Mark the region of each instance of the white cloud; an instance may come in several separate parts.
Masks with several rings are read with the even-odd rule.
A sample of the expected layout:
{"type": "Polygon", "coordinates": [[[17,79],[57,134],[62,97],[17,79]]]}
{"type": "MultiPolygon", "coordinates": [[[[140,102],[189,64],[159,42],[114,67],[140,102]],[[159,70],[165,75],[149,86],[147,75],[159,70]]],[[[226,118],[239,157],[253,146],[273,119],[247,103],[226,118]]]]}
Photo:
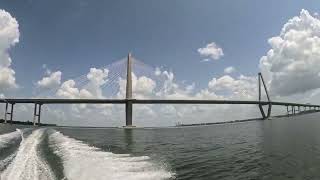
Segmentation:
{"type": "Polygon", "coordinates": [[[221,58],[221,57],[225,55],[224,54],[222,48],[218,46],[215,42],[214,42],[207,44],[206,47],[200,48],[198,50],[199,54],[204,57],[208,57],[202,61],[209,61],[210,59],[213,60],[217,60],[221,58]]]}
{"type": "Polygon", "coordinates": [[[248,100],[252,100],[257,98],[257,90],[258,92],[257,85],[257,79],[254,77],[252,77],[241,75],[237,78],[234,78],[228,75],[225,75],[219,78],[213,78],[210,82],[209,80],[208,86],[209,90],[210,90],[216,93],[222,93],[225,99],[237,99],[248,100]]]}
{"type": "Polygon", "coordinates": [[[72,99],[79,98],[79,92],[78,88],[75,87],[75,85],[76,85],[74,80],[68,80],[64,82],[63,82],[60,88],[59,90],[58,88],[57,95],[59,97],[68,98],[72,99]]]}
{"type": "Polygon", "coordinates": [[[87,74],[87,78],[89,81],[88,85],[85,88],[88,92],[92,94],[93,97],[99,98],[103,98],[101,87],[103,85],[107,82],[107,79],[109,71],[108,69],[104,69],[90,68],[90,72],[87,74]]]}
{"type": "Polygon", "coordinates": [[[230,66],[226,68],[225,67],[224,72],[225,74],[229,74],[234,72],[237,70],[232,66],[230,66]]]}
{"type": "Polygon", "coordinates": [[[88,83],[83,87],[79,87],[78,89],[76,82],[72,79],[66,81],[62,83],[61,87],[58,89],[56,94],[58,97],[74,99],[79,98],[104,98],[104,97],[102,93],[101,86],[105,84],[107,82],[108,72],[110,72],[106,69],[104,69],[90,68],[90,70],[86,77],[88,81],[88,83]]]}
{"type": "Polygon", "coordinates": [[[300,15],[292,18],[284,25],[279,36],[272,37],[268,41],[271,47],[267,54],[260,59],[260,67],[262,71],[269,83],[270,91],[273,95],[287,96],[299,93],[303,93],[320,87],[320,79],[319,75],[320,65],[320,20],[310,15],[310,13],[306,10],[301,10],[300,15]]]}
{"type": "Polygon", "coordinates": [[[12,61],[8,52],[9,48],[13,46],[17,43],[19,42],[19,27],[18,23],[15,18],[12,17],[9,13],[5,11],[0,9],[0,75],[1,73],[0,80],[0,89],[2,89],[17,88],[18,86],[16,83],[15,75],[15,71],[11,68],[11,63],[12,61]]]}
{"type": "Polygon", "coordinates": [[[50,89],[50,88],[54,88],[60,85],[61,83],[61,75],[62,75],[61,71],[55,71],[57,72],[49,73],[47,77],[43,77],[42,79],[37,82],[38,87],[50,89]]]}
{"type": "Polygon", "coordinates": [[[108,69],[104,69],[90,68],[90,72],[87,75],[88,81],[89,79],[91,83],[92,82],[95,85],[100,86],[104,84],[105,82],[106,84],[106,79],[108,75],[108,69]]]}

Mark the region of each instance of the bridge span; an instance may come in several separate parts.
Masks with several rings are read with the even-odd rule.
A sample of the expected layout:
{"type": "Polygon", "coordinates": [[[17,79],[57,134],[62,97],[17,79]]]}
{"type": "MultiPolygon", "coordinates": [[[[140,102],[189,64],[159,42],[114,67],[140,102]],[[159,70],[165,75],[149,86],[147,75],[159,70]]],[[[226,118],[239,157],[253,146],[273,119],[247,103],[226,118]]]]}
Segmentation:
{"type": "MultiPolygon", "coordinates": [[[[0,99],[0,103],[6,103],[5,116],[5,121],[8,121],[7,115],[10,116],[9,120],[12,121],[13,113],[13,108],[15,104],[35,104],[34,117],[34,121],[37,117],[38,123],[40,125],[40,121],[41,107],[42,105],[57,104],[125,104],[129,103],[134,104],[230,104],[247,105],[268,106],[283,106],[287,107],[287,114],[295,114],[302,111],[313,110],[320,111],[320,105],[309,104],[295,103],[288,102],[266,101],[257,101],[235,100],[210,100],[178,99],[0,99]],[[9,105],[11,105],[11,110],[12,111],[8,112],[9,105]]],[[[262,119],[267,119],[271,114],[264,114],[264,111],[262,109],[262,119]]],[[[133,124],[126,123],[127,127],[133,124]]]]}
{"type": "Polygon", "coordinates": [[[286,107],[287,111],[287,115],[294,115],[298,112],[312,110],[316,112],[320,110],[320,105],[304,103],[281,102],[275,101],[271,101],[263,78],[261,73],[258,74],[259,95],[258,100],[216,100],[206,99],[208,100],[200,99],[199,100],[193,99],[136,99],[132,98],[132,79],[131,75],[132,71],[131,66],[131,56],[129,53],[127,60],[127,72],[126,95],[126,99],[54,99],[42,98],[44,99],[36,98],[24,99],[14,98],[10,98],[0,99],[0,103],[4,103],[5,107],[4,122],[7,123],[8,119],[12,124],[13,118],[13,112],[15,104],[34,104],[34,115],[33,124],[36,125],[36,119],[39,126],[40,125],[41,113],[41,105],[58,104],[124,104],[126,112],[126,126],[128,127],[133,126],[132,119],[132,112],[134,104],[224,104],[253,105],[257,105],[261,113],[261,119],[267,119],[271,116],[271,112],[272,106],[282,106],[286,107]],[[267,97],[267,101],[262,101],[261,96],[261,82],[267,97]],[[267,106],[267,112],[264,111],[263,106],[267,106]]]}

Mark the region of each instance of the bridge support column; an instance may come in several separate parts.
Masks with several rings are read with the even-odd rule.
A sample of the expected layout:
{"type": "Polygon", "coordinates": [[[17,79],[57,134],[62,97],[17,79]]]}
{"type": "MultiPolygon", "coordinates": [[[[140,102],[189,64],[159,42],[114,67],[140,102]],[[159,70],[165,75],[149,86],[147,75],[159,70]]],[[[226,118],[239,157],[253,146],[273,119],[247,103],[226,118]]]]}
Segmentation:
{"type": "Polygon", "coordinates": [[[10,115],[10,119],[9,120],[12,125],[13,118],[13,115],[14,103],[10,103],[11,105],[10,113],[8,110],[9,104],[7,101],[5,108],[4,121],[6,124],[8,120],[8,115],[10,115]]]}
{"type": "Polygon", "coordinates": [[[10,113],[8,110],[9,105],[8,101],[5,106],[5,107],[4,122],[7,123],[8,119],[8,115],[10,115],[10,120],[9,118],[10,122],[11,123],[12,123],[13,117],[13,113],[14,103],[10,103],[11,105],[10,113]]]}
{"type": "Polygon", "coordinates": [[[261,104],[259,104],[259,109],[261,113],[262,119],[266,119],[266,116],[264,112],[263,105],[261,104]]]}
{"type": "Polygon", "coordinates": [[[7,123],[7,119],[8,109],[8,103],[6,103],[4,117],[4,122],[7,123]]]}
{"type": "Polygon", "coordinates": [[[42,125],[41,124],[40,122],[41,118],[41,108],[42,104],[39,104],[38,115],[38,126],[42,125]]]}
{"type": "Polygon", "coordinates": [[[39,126],[40,126],[41,114],[41,108],[42,104],[35,104],[34,111],[33,125],[36,126],[36,119],[38,122],[37,121],[38,125],[39,126]]]}
{"type": "Polygon", "coordinates": [[[10,120],[11,125],[13,120],[13,115],[14,103],[12,103],[11,106],[10,120]]]}
{"type": "Polygon", "coordinates": [[[132,102],[131,100],[127,100],[125,109],[126,113],[126,126],[132,126],[132,102]]]}

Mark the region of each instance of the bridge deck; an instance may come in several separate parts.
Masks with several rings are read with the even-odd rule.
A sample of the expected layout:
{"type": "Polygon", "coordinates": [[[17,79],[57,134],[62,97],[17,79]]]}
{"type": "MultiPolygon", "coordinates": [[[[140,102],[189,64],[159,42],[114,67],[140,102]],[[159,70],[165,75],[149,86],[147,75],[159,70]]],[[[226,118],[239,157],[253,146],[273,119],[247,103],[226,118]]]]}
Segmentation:
{"type": "MultiPolygon", "coordinates": [[[[235,104],[260,105],[258,104],[264,105],[268,105],[269,103],[268,101],[258,101],[236,100],[196,100],[188,99],[190,100],[174,99],[129,99],[131,100],[125,99],[0,99],[0,103],[8,103],[13,104],[23,103],[44,104],[124,104],[129,101],[130,101],[134,104],[235,104]]],[[[270,102],[272,105],[289,106],[295,106],[316,107],[320,107],[320,105],[306,104],[299,103],[281,102],[274,102],[272,101],[270,102]]]]}

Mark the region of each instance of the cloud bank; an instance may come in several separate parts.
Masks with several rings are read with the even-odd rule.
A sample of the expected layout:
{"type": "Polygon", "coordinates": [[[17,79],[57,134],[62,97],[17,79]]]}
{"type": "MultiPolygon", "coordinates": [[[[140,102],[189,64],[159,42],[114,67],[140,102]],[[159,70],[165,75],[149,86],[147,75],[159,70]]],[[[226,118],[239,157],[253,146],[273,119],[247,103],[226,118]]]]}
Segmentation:
{"type": "Polygon", "coordinates": [[[5,11],[0,9],[0,90],[4,91],[5,90],[13,88],[17,88],[18,86],[16,82],[15,73],[11,66],[12,61],[8,51],[13,46],[17,43],[19,42],[19,35],[20,37],[19,29],[19,25],[16,19],[9,14],[9,13],[5,11]]]}
{"type": "Polygon", "coordinates": [[[306,10],[301,10],[300,15],[292,18],[286,23],[284,25],[279,35],[271,38],[268,41],[271,47],[267,54],[260,59],[260,67],[263,73],[269,80],[270,91],[273,95],[286,96],[303,93],[320,87],[320,21],[318,18],[314,17],[306,10]]]}

